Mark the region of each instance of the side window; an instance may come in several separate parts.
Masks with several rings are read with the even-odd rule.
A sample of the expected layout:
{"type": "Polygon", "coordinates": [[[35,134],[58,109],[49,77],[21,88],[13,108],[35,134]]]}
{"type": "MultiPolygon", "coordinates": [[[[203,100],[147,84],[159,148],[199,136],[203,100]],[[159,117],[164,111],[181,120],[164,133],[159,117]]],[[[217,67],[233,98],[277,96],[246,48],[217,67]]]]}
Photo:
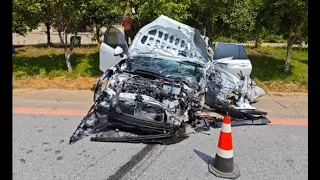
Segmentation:
{"type": "Polygon", "coordinates": [[[120,46],[123,50],[124,53],[127,53],[128,51],[128,46],[125,40],[123,33],[121,31],[114,27],[108,27],[104,35],[104,43],[112,47],[113,48],[117,48],[115,47],[120,46]]]}
{"type": "Polygon", "coordinates": [[[245,47],[242,45],[227,43],[216,43],[215,48],[214,55],[214,59],[216,59],[228,57],[232,56],[234,60],[244,59],[248,59],[247,52],[246,54],[245,47]]]}

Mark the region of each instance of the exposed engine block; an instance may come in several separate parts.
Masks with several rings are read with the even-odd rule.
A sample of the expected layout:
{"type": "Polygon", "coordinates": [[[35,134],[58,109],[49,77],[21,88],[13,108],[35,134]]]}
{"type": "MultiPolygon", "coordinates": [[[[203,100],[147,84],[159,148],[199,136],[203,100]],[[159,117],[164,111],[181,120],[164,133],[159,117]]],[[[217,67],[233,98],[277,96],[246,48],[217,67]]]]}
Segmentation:
{"type": "MultiPolygon", "coordinates": [[[[193,89],[188,87],[185,83],[176,81],[171,81],[160,78],[156,79],[145,78],[140,76],[124,73],[123,73],[112,76],[109,80],[107,88],[113,89],[112,90],[117,93],[128,94],[125,98],[122,94],[122,100],[127,101],[127,106],[134,106],[135,110],[133,114],[141,114],[137,112],[137,108],[145,113],[141,113],[149,116],[147,117],[152,117],[151,119],[155,120],[156,118],[159,119],[159,114],[164,113],[156,110],[157,108],[151,108],[150,105],[146,106],[137,105],[136,100],[133,104],[133,99],[129,100],[129,93],[131,94],[140,95],[146,99],[153,98],[158,103],[166,107],[168,113],[180,122],[188,121],[189,119],[190,112],[193,113],[200,111],[203,106],[204,101],[203,95],[199,94],[193,89]],[[154,115],[149,114],[152,112],[154,115]]],[[[152,106],[156,107],[156,103],[152,106]]]]}

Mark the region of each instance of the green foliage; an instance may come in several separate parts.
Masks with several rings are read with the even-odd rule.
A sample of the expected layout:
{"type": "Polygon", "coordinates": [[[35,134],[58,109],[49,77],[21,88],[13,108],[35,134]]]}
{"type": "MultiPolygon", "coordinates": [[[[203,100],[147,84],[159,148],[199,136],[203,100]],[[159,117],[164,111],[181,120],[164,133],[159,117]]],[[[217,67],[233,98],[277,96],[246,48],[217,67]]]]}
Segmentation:
{"type": "MultiPolygon", "coordinates": [[[[308,0],[202,0],[136,0],[132,1],[128,0],[66,0],[13,0],[13,31],[23,35],[30,30],[37,28],[37,24],[41,22],[52,24],[58,31],[67,33],[76,32],[80,26],[91,24],[98,29],[114,24],[117,18],[125,12],[130,12],[131,7],[137,11],[132,17],[138,29],[152,21],[162,14],[174,19],[180,21],[198,29],[204,34],[204,33],[214,41],[218,37],[225,37],[234,39],[238,42],[244,42],[248,40],[254,40],[261,44],[263,39],[270,42],[279,42],[282,37],[286,39],[290,38],[290,44],[298,44],[304,41],[308,42],[308,11],[308,0]],[[68,20],[70,24],[65,23],[68,20]]],[[[101,36],[98,32],[95,32],[96,39],[101,36]]]]}
{"type": "Polygon", "coordinates": [[[228,24],[230,36],[238,41],[238,42],[243,43],[250,39],[251,33],[254,28],[254,19],[256,15],[256,13],[253,8],[252,10],[251,7],[252,3],[248,0],[244,1],[235,1],[231,3],[230,2],[232,1],[227,1],[230,3],[230,7],[229,14],[223,18],[224,22],[228,24]]]}
{"type": "Polygon", "coordinates": [[[116,22],[118,15],[122,15],[125,2],[121,0],[92,0],[88,2],[87,7],[87,12],[85,15],[85,22],[89,23],[95,27],[97,31],[93,31],[94,37],[93,39],[98,41],[98,44],[101,34],[100,29],[103,27],[107,27],[114,24],[116,22]]]}
{"type": "Polygon", "coordinates": [[[122,7],[124,6],[124,1],[120,0],[92,0],[88,2],[87,7],[87,14],[85,15],[88,21],[94,25],[102,27],[103,26],[107,26],[115,23],[117,16],[122,15],[123,11],[122,7]]]}
{"type": "Polygon", "coordinates": [[[38,27],[39,19],[37,14],[39,9],[39,4],[33,3],[32,1],[26,0],[13,0],[12,14],[13,18],[12,31],[13,33],[17,33],[24,36],[27,32],[29,32],[38,27]]]}
{"type": "Polygon", "coordinates": [[[149,23],[161,15],[165,15],[175,20],[183,22],[190,16],[190,14],[187,10],[190,4],[190,0],[171,0],[173,1],[165,0],[134,0],[132,3],[132,7],[133,7],[137,10],[136,14],[133,15],[133,19],[137,22],[139,27],[141,27],[146,24],[149,23]]]}
{"type": "Polygon", "coordinates": [[[191,25],[201,30],[206,32],[206,36],[214,40],[220,36],[230,37],[237,40],[239,42],[244,42],[250,38],[251,32],[254,28],[254,20],[256,16],[256,11],[252,8],[252,1],[248,0],[241,1],[237,0],[196,0],[191,2],[189,9],[191,15],[187,22],[191,25]]]}
{"type": "Polygon", "coordinates": [[[287,39],[290,46],[292,45],[301,37],[305,39],[308,35],[307,31],[308,27],[308,0],[265,0],[268,8],[266,11],[266,17],[268,17],[265,23],[269,29],[271,29],[278,33],[283,35],[285,39],[287,39]]]}
{"type": "Polygon", "coordinates": [[[44,9],[42,10],[44,10],[49,7],[51,8],[46,12],[50,14],[50,22],[51,20],[53,26],[57,29],[58,32],[73,33],[77,32],[77,30],[78,30],[85,13],[86,13],[87,9],[86,5],[85,0],[48,0],[50,1],[44,0],[46,1],[42,3],[47,5],[40,6],[44,9]]]}
{"type": "Polygon", "coordinates": [[[269,19],[265,23],[268,27],[279,34],[283,35],[284,38],[287,39],[287,52],[286,59],[284,67],[284,71],[288,73],[290,66],[290,62],[291,48],[293,44],[301,44],[302,40],[305,39],[308,35],[307,31],[308,27],[308,0],[265,0],[266,7],[269,7],[266,11],[266,16],[269,19]]]}
{"type": "Polygon", "coordinates": [[[220,42],[233,43],[237,43],[237,41],[236,40],[229,37],[221,36],[220,36],[216,38],[215,41],[216,42],[220,42]]]}
{"type": "Polygon", "coordinates": [[[54,13],[52,6],[53,8],[54,2],[55,4],[54,0],[34,0],[35,4],[37,4],[38,10],[37,14],[41,22],[45,23],[52,24],[52,20],[54,16],[55,11],[54,13]]]}
{"type": "Polygon", "coordinates": [[[284,43],[287,41],[283,39],[283,36],[274,34],[269,34],[262,38],[264,40],[262,40],[263,42],[274,43],[284,43]]]}

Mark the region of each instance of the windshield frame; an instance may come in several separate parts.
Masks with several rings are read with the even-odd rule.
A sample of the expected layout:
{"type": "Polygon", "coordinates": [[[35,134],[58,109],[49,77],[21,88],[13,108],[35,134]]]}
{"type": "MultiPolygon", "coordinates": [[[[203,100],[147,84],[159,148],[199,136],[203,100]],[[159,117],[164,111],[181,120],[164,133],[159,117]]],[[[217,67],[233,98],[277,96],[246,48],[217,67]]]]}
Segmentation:
{"type": "Polygon", "coordinates": [[[193,78],[197,83],[198,82],[200,77],[204,75],[205,64],[202,62],[198,61],[194,62],[194,60],[187,59],[174,57],[152,54],[147,55],[143,55],[139,54],[141,55],[132,56],[128,57],[128,66],[129,70],[133,73],[135,73],[135,71],[140,70],[152,73],[153,74],[160,77],[164,77],[176,79],[179,79],[183,81],[189,81],[185,79],[193,78]],[[174,61],[178,63],[186,64],[187,65],[194,66],[195,74],[190,75],[182,73],[172,73],[166,72],[168,73],[161,72],[161,69],[155,69],[151,70],[150,68],[145,67],[133,69],[132,65],[135,66],[132,62],[134,58],[146,58],[146,59],[150,58],[150,60],[155,59],[162,59],[166,61],[174,61]]]}
{"type": "Polygon", "coordinates": [[[208,46],[204,39],[202,38],[200,33],[198,29],[194,28],[194,32],[193,41],[196,47],[196,50],[202,58],[206,61],[207,61],[207,62],[212,60],[209,54],[208,53],[208,46]]]}

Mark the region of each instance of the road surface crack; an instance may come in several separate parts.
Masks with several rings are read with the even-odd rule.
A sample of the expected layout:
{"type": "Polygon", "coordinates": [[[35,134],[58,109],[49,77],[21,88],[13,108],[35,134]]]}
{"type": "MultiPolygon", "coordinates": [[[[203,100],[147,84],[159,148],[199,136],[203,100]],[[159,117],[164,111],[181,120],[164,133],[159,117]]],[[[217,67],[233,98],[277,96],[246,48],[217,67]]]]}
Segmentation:
{"type": "Polygon", "coordinates": [[[284,108],[286,109],[288,108],[284,105],[275,100],[274,99],[275,102],[284,108]]]}

